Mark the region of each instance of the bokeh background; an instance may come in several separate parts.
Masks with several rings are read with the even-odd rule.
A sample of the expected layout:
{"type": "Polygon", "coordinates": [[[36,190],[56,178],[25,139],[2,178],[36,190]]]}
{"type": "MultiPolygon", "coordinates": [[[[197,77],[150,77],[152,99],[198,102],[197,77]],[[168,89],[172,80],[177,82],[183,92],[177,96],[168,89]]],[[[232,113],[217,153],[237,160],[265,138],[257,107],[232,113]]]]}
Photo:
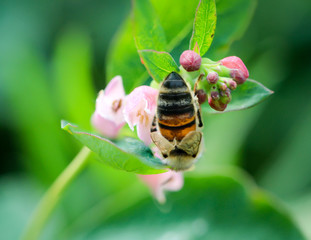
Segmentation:
{"type": "MultiPolygon", "coordinates": [[[[106,79],[106,55],[114,35],[122,22],[130,11],[131,4],[129,0],[62,1],[2,0],[0,4],[0,128],[1,140],[0,197],[0,228],[3,239],[15,239],[19,237],[42,194],[67,165],[82,146],[60,128],[60,119],[66,119],[76,123],[87,129],[91,129],[89,120],[94,109],[97,92],[104,87],[110,79],[106,79]]],[[[206,150],[209,162],[198,162],[198,172],[202,173],[212,165],[232,165],[241,167],[253,178],[255,182],[283,205],[307,237],[311,239],[311,60],[311,2],[307,0],[294,1],[286,0],[258,0],[252,19],[243,36],[233,43],[228,54],[241,57],[250,71],[250,76],[276,92],[268,100],[252,109],[220,115],[205,116],[208,135],[206,139],[211,148],[206,150]]],[[[148,190],[135,175],[115,170],[94,161],[83,171],[66,192],[44,231],[42,238],[51,239],[69,238],[100,224],[106,218],[107,206],[111,205],[109,196],[117,196],[119,203],[113,204],[115,211],[121,210],[138,198],[149,197],[148,190]],[[120,201],[132,191],[136,192],[125,204],[120,201]]]]}

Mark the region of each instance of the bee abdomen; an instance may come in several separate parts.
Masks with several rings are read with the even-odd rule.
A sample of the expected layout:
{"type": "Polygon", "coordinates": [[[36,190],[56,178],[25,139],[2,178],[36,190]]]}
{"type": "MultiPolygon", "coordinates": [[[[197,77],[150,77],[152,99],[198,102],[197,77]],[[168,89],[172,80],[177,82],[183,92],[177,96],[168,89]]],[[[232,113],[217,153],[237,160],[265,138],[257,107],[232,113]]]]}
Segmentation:
{"type": "Polygon", "coordinates": [[[159,122],[159,129],[163,137],[165,137],[167,140],[172,141],[175,139],[179,141],[181,141],[189,132],[197,130],[196,129],[196,121],[194,117],[192,121],[185,124],[181,125],[172,126],[164,124],[159,122]]]}
{"type": "Polygon", "coordinates": [[[186,107],[190,105],[192,105],[192,95],[186,92],[182,92],[180,93],[171,93],[173,94],[165,93],[160,93],[158,99],[158,107],[163,108],[181,108],[186,107]]]}
{"type": "Polygon", "coordinates": [[[194,118],[192,121],[186,124],[177,126],[171,126],[159,123],[159,127],[163,129],[166,129],[176,131],[182,130],[193,126],[193,124],[194,126],[196,122],[194,118]]]}
{"type": "Polygon", "coordinates": [[[169,126],[178,126],[183,125],[190,122],[194,119],[195,114],[195,110],[194,105],[192,102],[192,95],[188,92],[184,92],[182,93],[176,93],[172,94],[166,93],[160,93],[158,100],[158,105],[157,112],[159,123],[165,124],[169,126]]]}
{"type": "Polygon", "coordinates": [[[161,115],[178,115],[189,114],[189,116],[193,116],[194,114],[194,109],[193,105],[190,104],[185,106],[167,107],[162,107],[158,106],[158,114],[161,115]]]}
{"type": "Polygon", "coordinates": [[[159,92],[157,112],[158,122],[158,127],[161,133],[164,137],[170,141],[173,141],[175,138],[180,141],[185,136],[191,131],[196,131],[195,109],[193,97],[191,93],[190,89],[187,84],[181,76],[175,72],[171,72],[168,76],[164,81],[161,87],[159,92]]]}

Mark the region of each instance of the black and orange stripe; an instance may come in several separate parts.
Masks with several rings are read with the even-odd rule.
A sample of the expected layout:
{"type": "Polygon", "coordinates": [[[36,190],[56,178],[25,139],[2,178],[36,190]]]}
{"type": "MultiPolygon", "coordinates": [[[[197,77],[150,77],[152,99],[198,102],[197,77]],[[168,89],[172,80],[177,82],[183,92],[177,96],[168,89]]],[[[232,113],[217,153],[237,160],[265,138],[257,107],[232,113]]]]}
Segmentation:
{"type": "Polygon", "coordinates": [[[170,141],[173,141],[176,137],[176,140],[180,141],[191,131],[196,131],[196,110],[194,104],[194,100],[190,90],[186,83],[180,75],[175,72],[171,72],[168,76],[164,81],[160,88],[158,100],[157,114],[158,126],[161,135],[170,141]]]}

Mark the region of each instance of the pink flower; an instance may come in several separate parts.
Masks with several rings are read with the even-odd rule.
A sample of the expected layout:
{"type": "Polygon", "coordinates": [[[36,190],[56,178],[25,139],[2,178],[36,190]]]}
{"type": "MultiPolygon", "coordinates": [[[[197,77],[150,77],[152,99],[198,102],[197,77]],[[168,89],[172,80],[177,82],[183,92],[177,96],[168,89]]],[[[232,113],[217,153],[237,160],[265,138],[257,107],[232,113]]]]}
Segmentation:
{"type": "Polygon", "coordinates": [[[169,170],[169,171],[164,173],[151,175],[139,175],[139,176],[144,183],[150,188],[155,198],[161,203],[165,203],[166,200],[164,192],[167,191],[179,191],[183,186],[184,182],[182,173],[169,170]]]}
{"type": "Polygon", "coordinates": [[[125,106],[123,111],[125,119],[131,129],[134,130],[134,126],[137,126],[137,133],[139,138],[147,145],[151,144],[150,131],[151,125],[155,114],[157,101],[158,90],[155,89],[148,86],[141,86],[134,89],[127,97],[125,106]]]}
{"type": "Polygon", "coordinates": [[[125,94],[124,90],[121,76],[116,76],[110,81],[105,90],[101,90],[96,100],[96,109],[93,115],[91,120],[94,127],[103,135],[110,138],[115,138],[125,123],[123,113],[125,94]]]}
{"type": "Polygon", "coordinates": [[[226,67],[230,69],[231,69],[230,76],[239,84],[240,84],[244,83],[249,76],[249,74],[248,70],[242,60],[238,57],[234,56],[229,56],[231,57],[227,57],[221,60],[220,61],[221,64],[226,67]]]}

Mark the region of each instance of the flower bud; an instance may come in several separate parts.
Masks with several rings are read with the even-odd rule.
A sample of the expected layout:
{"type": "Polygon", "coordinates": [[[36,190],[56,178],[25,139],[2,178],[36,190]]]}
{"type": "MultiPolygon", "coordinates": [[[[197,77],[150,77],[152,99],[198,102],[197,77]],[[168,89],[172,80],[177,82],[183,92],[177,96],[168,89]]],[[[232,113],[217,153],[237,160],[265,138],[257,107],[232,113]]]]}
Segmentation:
{"type": "Polygon", "coordinates": [[[207,100],[207,96],[206,92],[202,89],[200,89],[196,91],[195,94],[197,96],[199,104],[201,105],[202,104],[207,100]]]}
{"type": "Polygon", "coordinates": [[[212,97],[209,96],[208,101],[209,104],[214,110],[219,111],[224,111],[226,108],[227,106],[228,105],[223,103],[219,100],[213,100],[212,97]]]}
{"type": "Polygon", "coordinates": [[[186,71],[190,72],[195,71],[200,69],[201,63],[201,56],[197,53],[191,50],[187,50],[183,52],[180,57],[180,63],[186,71]]]}
{"type": "Polygon", "coordinates": [[[210,106],[214,109],[218,111],[224,111],[227,106],[227,104],[220,100],[224,97],[221,94],[224,94],[225,96],[225,91],[220,91],[221,95],[219,93],[217,89],[218,88],[212,88],[208,96],[208,102],[210,106]]]}
{"type": "Polygon", "coordinates": [[[227,89],[227,85],[224,83],[219,83],[219,89],[223,91],[225,91],[227,89]]]}
{"type": "Polygon", "coordinates": [[[232,97],[231,96],[231,92],[229,88],[228,87],[225,91],[221,91],[220,94],[220,100],[223,104],[227,104],[231,101],[232,97]]]}
{"type": "Polygon", "coordinates": [[[249,73],[245,65],[241,59],[235,56],[229,56],[231,57],[227,57],[221,60],[220,61],[221,64],[226,67],[230,69],[231,69],[230,74],[230,76],[238,83],[236,84],[240,84],[244,83],[249,76],[249,73]]]}
{"type": "Polygon", "coordinates": [[[214,84],[218,81],[219,77],[218,73],[216,72],[210,72],[207,76],[207,80],[210,84],[214,84]]]}
{"type": "Polygon", "coordinates": [[[232,69],[230,73],[230,76],[235,80],[237,84],[243,84],[246,80],[246,79],[243,73],[241,73],[243,72],[237,69],[232,69]]]}
{"type": "Polygon", "coordinates": [[[216,91],[211,91],[211,93],[210,94],[212,99],[215,100],[219,100],[220,96],[218,92],[216,91]]]}
{"type": "Polygon", "coordinates": [[[237,86],[237,83],[234,81],[230,79],[229,81],[228,79],[228,85],[231,90],[235,90],[237,86]]]}

